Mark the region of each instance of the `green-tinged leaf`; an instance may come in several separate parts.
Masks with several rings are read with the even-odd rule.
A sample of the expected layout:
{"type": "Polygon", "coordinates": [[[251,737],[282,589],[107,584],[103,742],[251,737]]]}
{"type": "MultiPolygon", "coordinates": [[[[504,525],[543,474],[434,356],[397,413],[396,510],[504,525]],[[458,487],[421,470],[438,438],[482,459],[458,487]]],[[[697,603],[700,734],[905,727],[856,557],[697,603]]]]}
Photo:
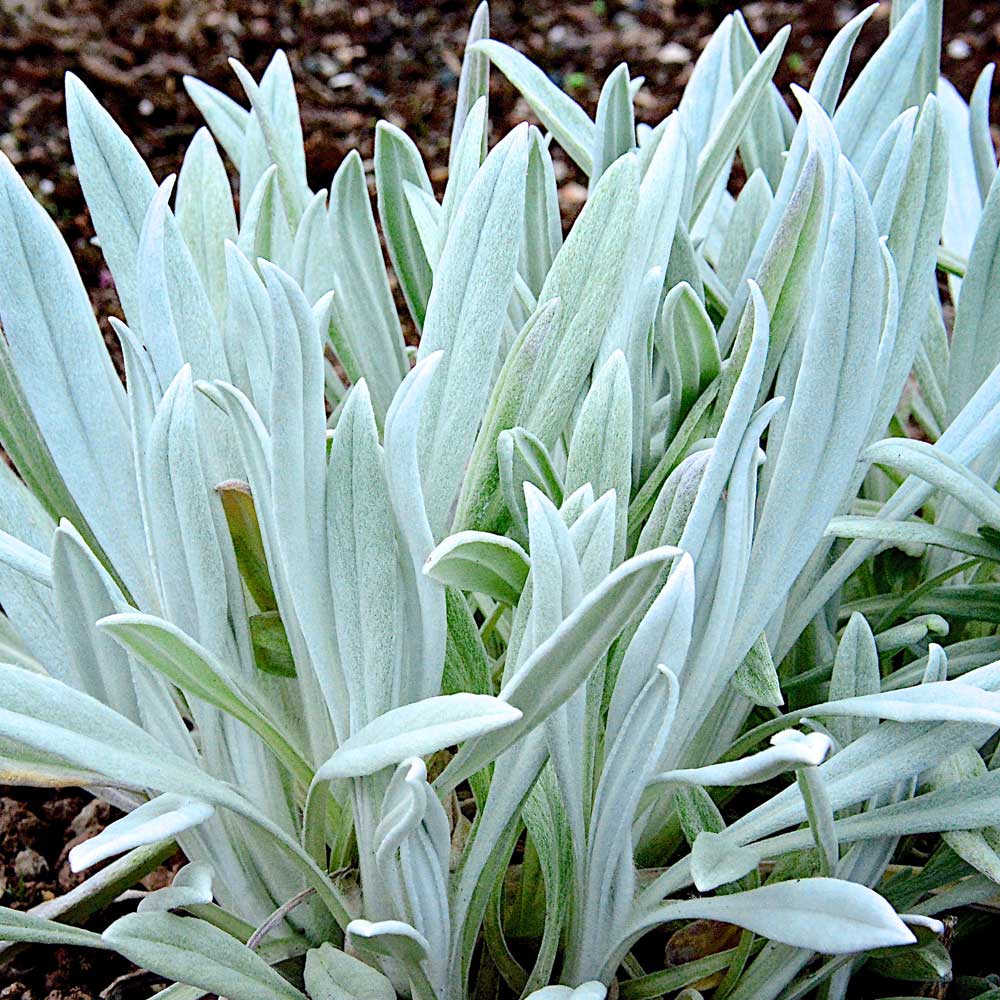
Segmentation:
{"type": "Polygon", "coordinates": [[[242,208],[240,226],[237,244],[242,253],[256,263],[261,257],[281,266],[291,266],[291,258],[294,245],[291,226],[284,203],[277,185],[277,167],[271,164],[264,171],[242,208]]]}
{"type": "Polygon", "coordinates": [[[249,485],[244,482],[234,480],[219,484],[216,488],[224,510],[241,576],[251,596],[259,609],[264,612],[273,611],[277,608],[256,510],[249,485]]]}
{"type": "MultiPolygon", "coordinates": [[[[1000,830],[996,824],[982,829],[954,830],[942,833],[943,840],[962,859],[995,882],[1000,883],[1000,830]]],[[[945,760],[931,772],[927,784],[932,791],[973,779],[982,779],[988,775],[987,767],[976,750],[969,746],[945,760]]]]}
{"type": "Polygon", "coordinates": [[[254,662],[257,668],[265,673],[283,677],[293,677],[297,675],[293,651],[290,644],[285,627],[277,610],[271,610],[249,616],[248,623],[253,650],[254,662]]]}
{"type": "Polygon", "coordinates": [[[482,593],[511,605],[516,605],[528,574],[529,564],[527,555],[518,543],[506,537],[481,532],[465,531],[449,536],[429,556],[423,571],[440,582],[464,590],[482,593]]]}
{"type": "Polygon", "coordinates": [[[538,300],[539,308],[558,298],[562,306],[558,327],[547,336],[536,367],[536,373],[520,411],[519,424],[536,435],[548,448],[552,448],[568,422],[579,395],[597,357],[601,342],[614,313],[625,272],[625,257],[621,248],[631,232],[638,200],[639,186],[638,162],[634,154],[626,154],[605,171],[551,266],[538,300]]]}
{"type": "Polygon", "coordinates": [[[141,967],[176,981],[224,995],[252,1000],[303,1000],[304,995],[274,970],[259,956],[240,941],[204,920],[165,913],[133,913],[116,921],[102,933],[104,943],[141,967]]]}
{"type": "Polygon", "coordinates": [[[669,376],[670,391],[666,435],[668,440],[672,439],[696,402],[711,382],[718,376],[721,364],[715,329],[704,307],[688,282],[682,282],[672,288],[665,298],[656,328],[657,346],[666,363],[669,376]]]}
{"type": "Polygon", "coordinates": [[[899,950],[896,954],[872,959],[868,967],[877,975],[892,979],[916,982],[947,981],[952,978],[952,960],[949,952],[943,943],[935,939],[925,944],[912,946],[899,950]]]}

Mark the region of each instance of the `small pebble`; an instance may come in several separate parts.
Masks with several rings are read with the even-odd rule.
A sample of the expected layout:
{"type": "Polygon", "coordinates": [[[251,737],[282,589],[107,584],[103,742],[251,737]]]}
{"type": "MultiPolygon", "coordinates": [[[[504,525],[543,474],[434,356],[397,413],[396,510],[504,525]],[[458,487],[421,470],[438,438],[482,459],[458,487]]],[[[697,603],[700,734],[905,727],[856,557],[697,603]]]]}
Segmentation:
{"type": "Polygon", "coordinates": [[[968,58],[971,54],[972,50],[968,42],[961,38],[955,38],[948,42],[946,49],[948,57],[958,60],[963,60],[968,58]]]}
{"type": "Polygon", "coordinates": [[[674,42],[669,42],[660,49],[656,56],[657,61],[662,64],[669,65],[685,64],[691,60],[692,54],[690,50],[682,44],[674,42]]]}
{"type": "Polygon", "coordinates": [[[18,853],[14,859],[13,866],[15,874],[22,879],[29,880],[36,879],[48,871],[48,864],[44,857],[30,848],[26,848],[18,853]]]}

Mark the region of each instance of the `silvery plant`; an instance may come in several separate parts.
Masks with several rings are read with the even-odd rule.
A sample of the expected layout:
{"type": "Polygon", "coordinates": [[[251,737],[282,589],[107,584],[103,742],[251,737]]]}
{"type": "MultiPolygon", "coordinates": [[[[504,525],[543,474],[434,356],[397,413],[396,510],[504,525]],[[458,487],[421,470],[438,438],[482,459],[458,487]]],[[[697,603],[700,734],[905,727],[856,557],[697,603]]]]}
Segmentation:
{"type": "Polygon", "coordinates": [[[69,855],[75,871],[96,868],[76,890],[27,912],[0,909],[4,957],[28,944],[110,949],[174,982],[161,997],[266,1000],[657,997],[694,986],[734,1000],[844,998],[860,969],[948,968],[939,916],[1000,892],[1000,495],[1000,185],[988,121],[990,69],[967,104],[938,73],[942,0],[894,4],[891,34],[844,93],[845,68],[871,7],[835,36],[811,84],[786,102],[771,83],[789,31],[759,49],[739,14],[725,18],[699,58],[677,111],[653,127],[635,122],[636,80],[622,64],[605,81],[594,118],[515,49],[490,37],[486,5],[475,13],[459,85],[447,184],[439,201],[414,142],[385,121],[376,127],[373,210],[361,157],[349,153],[326,190],[309,190],[293,79],[280,51],[259,82],[234,63],[248,106],[192,78],[185,85],[209,125],[191,141],[178,176],[157,183],[125,135],[75,76],[65,88],[73,158],[124,316],[109,318],[126,370],[119,380],[66,245],[6,159],[0,165],[0,440],[16,471],[0,464],[0,755],[4,782],[88,788],[125,814],[69,855]],[[738,925],[736,944],[665,966],[665,934],[697,918],[738,925]],[[487,89],[494,70],[517,89],[538,120],[491,141],[487,89]],[[553,166],[554,145],[589,179],[587,204],[564,235],[553,166]],[[131,888],[180,846],[187,860],[168,887],[144,894],[131,888]],[[82,924],[113,899],[133,909],[98,934],[82,924]],[[415,352],[404,341],[398,307],[421,334],[415,352]],[[933,852],[921,860],[900,846],[917,833],[933,852]],[[237,214],[224,155],[238,178],[237,214]],[[737,157],[748,179],[729,185],[737,157]]]}

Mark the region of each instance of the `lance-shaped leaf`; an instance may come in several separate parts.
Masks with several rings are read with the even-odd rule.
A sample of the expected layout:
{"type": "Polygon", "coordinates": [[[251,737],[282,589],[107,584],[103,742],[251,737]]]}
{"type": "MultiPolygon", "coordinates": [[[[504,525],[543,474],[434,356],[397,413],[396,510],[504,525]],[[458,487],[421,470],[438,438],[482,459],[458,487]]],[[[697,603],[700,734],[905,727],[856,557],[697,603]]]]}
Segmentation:
{"type": "Polygon", "coordinates": [[[435,544],[426,512],[419,468],[419,445],[423,403],[442,355],[436,353],[417,363],[407,376],[393,401],[386,419],[385,440],[385,468],[402,556],[400,563],[407,585],[417,596],[409,609],[414,618],[408,629],[407,653],[411,664],[400,678],[400,701],[405,703],[433,696],[439,691],[446,644],[446,605],[443,587],[423,574],[422,567],[435,544]]]}
{"type": "Polygon", "coordinates": [[[598,496],[612,489],[621,500],[616,506],[615,563],[620,562],[625,553],[627,518],[627,499],[631,494],[632,454],[632,395],[627,362],[622,351],[615,351],[597,373],[584,401],[574,429],[566,467],[566,492],[570,493],[589,482],[598,496]]]}
{"type": "MultiPolygon", "coordinates": [[[[65,517],[75,524],[95,550],[99,552],[99,547],[77,506],[45,442],[39,425],[31,411],[17,375],[6,339],[0,337],[0,442],[14,468],[53,521],[65,517]]],[[[107,564],[107,557],[102,554],[102,560],[107,564]]]]}
{"type": "Polygon", "coordinates": [[[985,201],[997,171],[997,156],[992,142],[989,119],[990,94],[995,65],[989,64],[983,68],[974,88],[969,104],[969,128],[973,159],[980,196],[985,201]]]}
{"type": "Polygon", "coordinates": [[[710,137],[698,157],[695,180],[691,218],[696,219],[706,203],[720,173],[728,168],[742,135],[759,103],[767,93],[791,30],[787,26],[778,32],[741,81],[728,107],[714,128],[710,137]]]}
{"type": "MultiPolygon", "coordinates": [[[[830,700],[835,701],[879,692],[881,682],[878,653],[874,636],[865,618],[859,614],[853,614],[838,646],[830,683],[830,700]]],[[[873,728],[878,723],[874,720],[854,717],[842,718],[830,719],[829,729],[842,745],[847,745],[873,728]]]]}
{"type": "Polygon", "coordinates": [[[294,245],[291,225],[278,186],[277,166],[271,164],[262,174],[242,209],[242,217],[237,242],[238,247],[250,260],[258,261],[262,258],[283,267],[291,267],[291,258],[294,245]]]}
{"type": "Polygon", "coordinates": [[[916,939],[885,899],[865,886],[839,879],[807,878],[774,883],[749,891],[693,900],[669,902],[639,919],[643,928],[674,919],[714,919],[736,924],[772,940],[827,954],[848,954],[872,949],[913,943],[916,939]]]}
{"type": "Polygon", "coordinates": [[[649,778],[667,743],[678,696],[678,683],[673,673],[662,664],[657,667],[638,694],[608,749],[595,795],[588,837],[588,854],[584,876],[586,888],[581,910],[581,927],[575,928],[571,954],[571,982],[601,973],[605,954],[612,949],[617,932],[627,923],[635,892],[634,847],[631,836],[622,837],[622,827],[630,827],[649,778]]]}
{"type": "Polygon", "coordinates": [[[106,827],[97,835],[73,847],[68,854],[72,872],[80,872],[101,861],[137,847],[172,838],[210,818],[214,813],[214,807],[208,803],[168,793],[157,796],[106,827]]]}
{"type": "Polygon", "coordinates": [[[0,253],[6,262],[0,274],[0,299],[5,337],[26,399],[60,473],[103,548],[137,600],[152,593],[131,456],[132,447],[124,392],[111,364],[87,296],[68,249],[50,216],[32,197],[5,156],[0,158],[0,253]]]}
{"type": "Polygon", "coordinates": [[[102,937],[106,944],[139,966],[176,981],[224,995],[252,1000],[304,1000],[304,995],[273,969],[257,954],[236,938],[203,920],[166,913],[146,912],[128,915],[116,921],[105,930],[102,937]]]}
{"type": "Polygon", "coordinates": [[[405,628],[406,597],[398,567],[397,537],[378,432],[366,382],[357,382],[342,412],[333,441],[327,477],[327,531],[330,566],[330,585],[334,600],[339,649],[350,698],[351,730],[356,730],[398,703],[400,675],[405,669],[397,633],[405,628]]]}
{"type": "Polygon", "coordinates": [[[448,234],[429,299],[418,356],[422,359],[441,349],[445,353],[425,401],[421,439],[421,468],[428,516],[435,539],[444,536],[478,426],[488,402],[494,361],[497,355],[501,331],[515,277],[522,219],[529,144],[527,126],[516,129],[496,146],[472,182],[448,234]]]}
{"type": "Polygon", "coordinates": [[[237,225],[230,186],[223,162],[207,129],[201,128],[195,135],[188,148],[178,176],[176,206],[177,225],[190,250],[200,278],[219,322],[224,318],[227,298],[227,283],[225,241],[237,239],[237,225]]]}
{"type": "Polygon", "coordinates": [[[615,570],[597,587],[584,596],[581,602],[547,639],[521,664],[503,686],[499,697],[522,711],[524,717],[503,731],[473,742],[461,749],[439,780],[442,790],[450,789],[486,764],[541,723],[573,694],[587,678],[639,605],[645,601],[664,564],[680,554],[677,548],[663,547],[630,559],[615,570]]]}
{"type": "Polygon", "coordinates": [[[520,272],[531,291],[538,297],[549,269],[563,241],[563,234],[558,202],[556,178],[548,141],[538,129],[531,129],[532,141],[526,186],[525,232],[521,247],[520,272]]]}
{"type": "Polygon", "coordinates": [[[648,681],[650,671],[663,662],[677,677],[682,676],[691,636],[695,604],[695,575],[693,559],[685,552],[678,560],[667,581],[636,628],[619,667],[607,717],[606,732],[612,739],[618,733],[639,692],[648,681]]]}
{"type": "Polygon", "coordinates": [[[226,244],[227,284],[229,291],[227,311],[223,324],[223,337],[225,350],[234,384],[251,400],[265,426],[270,424],[270,399],[274,334],[272,313],[266,290],[252,263],[231,240],[226,244]]]}
{"type": "Polygon", "coordinates": [[[719,349],[715,329],[699,298],[687,282],[682,282],[672,288],[664,300],[656,330],[659,351],[666,360],[669,377],[670,390],[668,410],[667,440],[671,439],[697,400],[719,373],[720,367],[719,349]]]}
{"type": "Polygon", "coordinates": [[[623,62],[613,70],[602,87],[597,109],[591,154],[592,167],[589,173],[591,190],[607,167],[622,155],[634,148],[636,144],[634,114],[628,67],[623,62]]]}
{"type": "Polygon", "coordinates": [[[133,144],[77,76],[68,72],[65,83],[67,119],[73,160],[101,249],[115,282],[115,287],[130,325],[137,330],[139,325],[138,292],[139,243],[144,217],[156,191],[156,182],[133,144]]]}
{"type": "MultiPolygon", "coordinates": [[[[538,309],[527,321],[512,346],[496,379],[477,439],[469,460],[457,506],[453,527],[457,530],[474,528],[482,530],[497,531],[504,525],[503,498],[500,493],[501,479],[498,463],[498,444],[501,434],[516,425],[541,352],[547,338],[559,327],[562,303],[556,298],[538,309]]],[[[521,527],[526,538],[526,522],[521,527]]],[[[513,495],[524,497],[518,489],[513,495]]]]}
{"type": "Polygon", "coordinates": [[[277,167],[277,181],[289,220],[293,228],[297,227],[310,193],[306,181],[305,157],[302,139],[301,121],[288,61],[283,51],[279,49],[275,54],[259,85],[241,63],[230,57],[229,63],[249,99],[252,111],[245,135],[240,164],[241,195],[256,185],[259,174],[271,162],[277,167]]]}
{"type": "Polygon", "coordinates": [[[413,184],[433,197],[433,190],[419,152],[413,142],[397,127],[386,121],[381,121],[376,125],[374,158],[379,217],[393,269],[397,276],[411,315],[418,329],[422,328],[433,281],[432,268],[423,249],[418,230],[407,203],[404,182],[413,184]]]}
{"type": "Polygon", "coordinates": [[[730,293],[737,290],[739,281],[770,211],[774,195],[762,172],[758,171],[751,175],[736,199],[716,265],[719,278],[730,293]]]}
{"type": "Polygon", "coordinates": [[[198,377],[229,377],[220,328],[191,253],[167,204],[175,180],[171,175],[160,186],[150,204],[143,222],[139,246],[139,311],[142,333],[161,386],[167,387],[184,364],[189,364],[198,377]]]}
{"type": "Polygon", "coordinates": [[[596,359],[602,341],[616,309],[627,258],[620,250],[631,234],[639,193],[639,174],[636,154],[626,154],[605,171],[551,266],[538,300],[540,307],[557,298],[561,300],[560,326],[547,337],[518,422],[551,448],[562,433],[596,359]]]}
{"type": "Polygon", "coordinates": [[[594,146],[595,125],[580,105],[556,86],[536,65],[511,47],[493,40],[485,40],[477,43],[470,51],[484,53],[520,92],[547,130],[551,133],[588,177],[593,171],[592,150],[594,146]]]}
{"type": "Polygon", "coordinates": [[[482,532],[464,531],[447,537],[429,556],[423,571],[440,582],[464,590],[482,593],[513,606],[517,604],[530,567],[527,555],[517,542],[506,537],[482,532]]]}
{"type": "MultiPolygon", "coordinates": [[[[449,177],[453,168],[454,158],[470,112],[481,98],[488,97],[489,83],[489,59],[486,54],[473,49],[477,42],[490,37],[489,4],[484,0],[477,7],[469,28],[458,85],[449,151],[449,177]]],[[[481,137],[483,145],[481,152],[485,156],[485,133],[481,137]]]]}
{"type": "Polygon", "coordinates": [[[223,148],[232,163],[238,167],[241,157],[245,132],[249,121],[250,113],[226,94],[194,77],[185,75],[182,81],[189,96],[201,113],[216,139],[223,148]]]}
{"type": "Polygon", "coordinates": [[[730,680],[731,685],[742,694],[749,698],[757,705],[772,707],[780,706],[784,701],[776,668],[767,643],[766,635],[762,632],[742,661],[730,680]]]}
{"type": "Polygon", "coordinates": [[[247,621],[252,645],[255,666],[265,673],[285,677],[297,677],[294,654],[289,641],[287,631],[278,611],[272,610],[249,616],[247,621]]]}
{"type": "Polygon", "coordinates": [[[949,416],[953,417],[968,402],[987,374],[1000,360],[1000,337],[996,334],[1000,324],[1000,310],[990,291],[1000,279],[1000,184],[995,173],[984,207],[962,283],[951,343],[948,372],[948,398],[949,416]]]}
{"type": "Polygon", "coordinates": [[[491,696],[459,693],[429,698],[393,709],[380,716],[345,740],[329,760],[317,771],[316,780],[364,776],[400,762],[408,757],[427,755],[462,741],[513,725],[521,719],[523,713],[511,704],[491,696]]]}
{"type": "Polygon", "coordinates": [[[331,183],[329,224],[336,252],[332,261],[334,273],[333,325],[338,336],[344,338],[358,367],[357,373],[351,372],[353,378],[364,377],[369,385],[377,418],[381,426],[394,393],[408,370],[402,334],[386,273],[360,158],[356,151],[351,151],[339,167],[331,183]]]}
{"type": "Polygon", "coordinates": [[[305,955],[304,984],[311,1000],[396,1000],[396,993],[390,981],[382,974],[357,958],[338,949],[328,942],[311,950],[305,955]]]}
{"type": "MultiPolygon", "coordinates": [[[[484,95],[472,106],[463,127],[463,137],[450,154],[448,179],[441,205],[437,226],[443,239],[454,220],[456,211],[483,161],[486,146],[487,118],[487,100],[484,95]]],[[[436,266],[436,260],[431,262],[436,266]]]]}
{"type": "Polygon", "coordinates": [[[107,948],[100,935],[91,931],[61,923],[33,914],[0,906],[0,940],[35,944],[58,945],[103,949],[107,948]]]}
{"type": "MultiPolygon", "coordinates": [[[[995,823],[980,829],[954,830],[942,833],[943,840],[962,859],[995,882],[1000,883],[1000,831],[995,823]]],[[[982,785],[987,784],[981,779],[992,777],[978,751],[968,746],[949,758],[932,771],[927,784],[932,790],[944,789],[973,780],[982,785]]],[[[983,792],[975,793],[966,785],[968,798],[981,802],[984,797],[983,792]]]]}
{"type": "Polygon", "coordinates": [[[878,140],[905,105],[921,51],[926,20],[926,4],[914,3],[903,18],[896,24],[886,40],[865,66],[837,109],[833,121],[845,153],[859,169],[863,167],[878,140]]]}
{"type": "Polygon", "coordinates": [[[861,30],[878,8],[873,4],[863,10],[844,25],[830,43],[823,55],[814,75],[810,90],[810,94],[827,113],[832,116],[839,100],[841,90],[855,42],[861,30]]]}
{"type": "Polygon", "coordinates": [[[266,716],[251,694],[247,692],[213,654],[168,621],[137,613],[121,613],[102,619],[97,626],[116,639],[121,645],[168,678],[182,690],[201,699],[241,721],[260,736],[297,778],[307,786],[309,782],[309,768],[286,738],[266,716]]]}
{"type": "MultiPolygon", "coordinates": [[[[975,768],[975,776],[937,785],[934,790],[911,798],[893,802],[837,819],[834,824],[834,833],[841,844],[887,837],[891,838],[924,833],[942,833],[949,839],[953,833],[964,847],[974,848],[976,861],[984,862],[988,856],[982,852],[983,844],[973,845],[972,831],[987,825],[995,818],[1000,795],[1000,776],[995,772],[986,772],[975,768]]],[[[754,870],[761,861],[808,848],[812,843],[812,831],[800,829],[742,846],[732,833],[705,832],[696,839],[691,859],[691,875],[700,891],[708,891],[754,870]]]]}

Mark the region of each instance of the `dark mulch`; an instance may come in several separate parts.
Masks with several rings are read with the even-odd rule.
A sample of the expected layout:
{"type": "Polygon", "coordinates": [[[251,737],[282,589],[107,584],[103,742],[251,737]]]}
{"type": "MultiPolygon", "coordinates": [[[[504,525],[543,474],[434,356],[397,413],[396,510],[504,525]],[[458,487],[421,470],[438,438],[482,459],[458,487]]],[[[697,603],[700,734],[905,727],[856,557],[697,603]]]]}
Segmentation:
{"type": "MultiPolygon", "coordinates": [[[[225,59],[239,57],[258,77],[276,47],[286,48],[298,83],[312,186],[325,185],[347,151],[356,147],[370,161],[375,121],[384,117],[405,128],[422,149],[436,187],[444,185],[454,91],[472,3],[403,1],[356,4],[342,0],[119,0],[0,0],[0,145],[57,220],[76,257],[99,314],[118,310],[114,292],[97,248],[70,159],[61,81],[66,70],[78,72],[132,137],[158,180],[178,169],[187,142],[202,121],[180,85],[183,74],[194,74],[244,100],[225,59]]],[[[518,46],[593,112],[601,80],[623,59],[648,81],[638,104],[640,119],[654,124],[675,107],[693,60],[722,16],[740,5],[708,0],[596,0],[586,3],[504,0],[492,3],[493,35],[518,46]]],[[[77,884],[64,859],[71,844],[110,821],[111,812],[80,793],[0,788],[0,903],[25,909],[77,884]]],[[[130,968],[105,954],[33,949],[0,974],[0,1000],[91,1000],[130,968]]],[[[790,81],[808,81],[828,40],[864,4],[848,0],[767,1],[742,4],[752,31],[764,41],[786,22],[794,28],[777,80],[785,92],[790,81]]],[[[967,98],[981,66],[1000,57],[1000,4],[995,0],[947,0],[944,70],[967,98]]],[[[512,89],[495,74],[491,113],[494,130],[504,131],[529,114],[512,89]]],[[[886,35],[889,6],[884,5],[864,32],[855,54],[855,69],[886,35]]],[[[568,212],[579,206],[585,191],[573,167],[564,160],[557,165],[568,212]]],[[[148,996],[148,982],[126,981],[111,989],[108,997],[148,996]]],[[[994,99],[993,121],[1000,121],[1000,97],[994,99]]]]}

